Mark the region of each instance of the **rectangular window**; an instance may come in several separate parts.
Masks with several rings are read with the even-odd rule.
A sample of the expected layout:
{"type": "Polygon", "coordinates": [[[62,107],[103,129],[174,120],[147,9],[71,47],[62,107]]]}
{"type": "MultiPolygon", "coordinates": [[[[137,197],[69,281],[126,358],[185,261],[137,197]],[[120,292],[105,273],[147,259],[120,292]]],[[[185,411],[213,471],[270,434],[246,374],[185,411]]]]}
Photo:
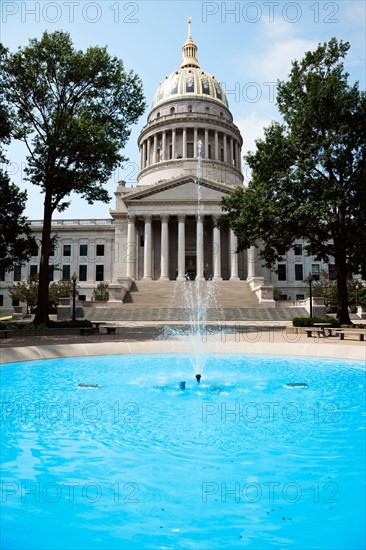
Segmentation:
{"type": "Polygon", "coordinates": [[[220,150],[220,158],[221,162],[224,162],[224,150],[222,147],[220,150]]]}
{"type": "Polygon", "coordinates": [[[172,145],[169,145],[169,159],[172,159],[172,145]]]}
{"type": "Polygon", "coordinates": [[[4,302],[4,296],[2,295],[0,295],[0,307],[3,306],[4,302]]]}
{"type": "Polygon", "coordinates": [[[38,246],[36,242],[33,242],[31,246],[31,256],[34,257],[38,256],[38,246]]]}
{"type": "Polygon", "coordinates": [[[104,279],[104,265],[96,265],[96,281],[103,281],[104,279]]]}
{"type": "Polygon", "coordinates": [[[328,267],[328,271],[329,279],[332,280],[336,280],[336,273],[335,264],[329,264],[328,267]]]}
{"type": "Polygon", "coordinates": [[[212,159],[212,145],[210,144],[208,144],[208,158],[211,159],[212,159]]]}
{"type": "Polygon", "coordinates": [[[97,244],[96,247],[96,256],[99,257],[104,256],[104,245],[100,244],[97,244]]]}
{"type": "Polygon", "coordinates": [[[140,247],[144,247],[144,236],[142,233],[140,236],[140,247]]]}
{"type": "Polygon", "coordinates": [[[70,257],[71,255],[71,245],[64,245],[63,248],[63,256],[66,257],[70,257]]]}
{"type": "Polygon", "coordinates": [[[31,265],[30,266],[30,273],[29,271],[30,277],[35,277],[37,275],[38,271],[38,265],[33,265],[35,264],[31,265]]]}
{"type": "Polygon", "coordinates": [[[286,254],[286,252],[285,248],[279,248],[278,247],[277,252],[279,256],[285,256],[286,254]]]}
{"type": "Polygon", "coordinates": [[[286,281],[286,264],[278,264],[277,268],[278,270],[278,281],[286,281]]]}
{"type": "Polygon", "coordinates": [[[70,277],[71,271],[71,266],[68,264],[62,266],[62,280],[70,280],[71,276],[70,277]]]}
{"type": "Polygon", "coordinates": [[[80,301],[86,301],[86,295],[79,294],[78,299],[80,301]]]}
{"type": "Polygon", "coordinates": [[[295,244],[294,247],[294,254],[298,256],[302,256],[303,253],[302,244],[295,244]]]}
{"type": "Polygon", "coordinates": [[[4,268],[0,268],[0,281],[5,281],[5,270],[4,268]]]}
{"type": "Polygon", "coordinates": [[[80,256],[87,257],[88,253],[88,245],[86,244],[81,244],[80,247],[80,256]]]}
{"type": "Polygon", "coordinates": [[[296,294],[296,300],[304,300],[304,294],[296,294]]]}
{"type": "Polygon", "coordinates": [[[50,282],[54,280],[54,267],[53,265],[49,265],[49,280],[50,282]]]}
{"type": "Polygon", "coordinates": [[[20,281],[21,279],[21,271],[22,269],[20,265],[14,267],[14,281],[20,281]]]}
{"type": "Polygon", "coordinates": [[[20,302],[19,299],[12,299],[12,306],[19,306],[20,302]]]}
{"type": "Polygon", "coordinates": [[[49,256],[52,257],[55,255],[55,248],[54,244],[51,243],[50,245],[50,249],[49,256]]]}
{"type": "Polygon", "coordinates": [[[79,281],[87,281],[87,265],[80,265],[79,268],[79,281]]]}
{"type": "Polygon", "coordinates": [[[304,280],[303,273],[303,265],[301,264],[295,264],[295,280],[298,281],[302,281],[304,280]]]}
{"type": "Polygon", "coordinates": [[[311,273],[314,279],[315,280],[319,280],[320,272],[320,265],[318,264],[312,264],[312,269],[311,273]]]}

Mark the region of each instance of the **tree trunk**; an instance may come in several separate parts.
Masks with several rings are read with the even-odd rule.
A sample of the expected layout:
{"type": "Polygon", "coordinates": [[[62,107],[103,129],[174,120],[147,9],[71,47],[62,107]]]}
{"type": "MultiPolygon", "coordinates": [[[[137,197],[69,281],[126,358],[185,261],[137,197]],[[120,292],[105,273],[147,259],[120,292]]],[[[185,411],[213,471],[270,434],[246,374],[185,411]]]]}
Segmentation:
{"type": "Polygon", "coordinates": [[[45,194],[44,209],[44,217],[42,237],[41,253],[38,290],[38,297],[36,313],[34,321],[34,324],[43,324],[48,325],[50,321],[48,314],[48,298],[49,276],[49,258],[50,250],[51,228],[52,213],[51,202],[51,193],[47,192],[45,194]]]}
{"type": "Polygon", "coordinates": [[[339,216],[338,235],[334,236],[335,263],[337,286],[337,317],[340,321],[341,324],[352,324],[349,316],[348,307],[347,271],[346,254],[346,244],[344,236],[343,225],[344,216],[340,211],[339,216]]]}

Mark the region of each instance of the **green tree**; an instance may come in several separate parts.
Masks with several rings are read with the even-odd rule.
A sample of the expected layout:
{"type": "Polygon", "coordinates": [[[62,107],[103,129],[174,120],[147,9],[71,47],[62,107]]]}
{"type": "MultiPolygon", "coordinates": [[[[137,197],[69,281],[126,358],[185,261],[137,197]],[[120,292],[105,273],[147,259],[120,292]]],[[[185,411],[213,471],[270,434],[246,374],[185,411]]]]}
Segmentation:
{"type": "Polygon", "coordinates": [[[107,190],[103,187],[116,167],[125,159],[119,151],[125,146],[130,134],[130,126],[135,123],[145,108],[141,82],[138,76],[131,72],[125,72],[122,61],[109,55],[106,48],[90,47],[84,52],[74,49],[69,34],[58,31],[50,34],[45,32],[40,40],[32,39],[27,47],[21,48],[15,53],[4,52],[1,59],[2,77],[1,86],[6,100],[13,113],[15,127],[12,135],[25,143],[29,152],[26,171],[29,181],[39,186],[44,194],[44,208],[38,303],[35,323],[48,324],[48,274],[51,222],[54,211],[64,211],[70,203],[66,200],[72,192],[79,194],[91,204],[95,201],[109,202],[107,190]]]}
{"type": "MultiPolygon", "coordinates": [[[[73,297],[73,282],[70,280],[61,280],[59,281],[54,281],[49,284],[49,307],[53,307],[53,308],[57,307],[59,302],[59,298],[66,297],[73,297]]],[[[78,291],[76,287],[76,296],[78,295],[78,291]]]]}
{"type": "Polygon", "coordinates": [[[248,155],[246,159],[252,171],[252,178],[246,190],[239,188],[223,201],[223,208],[228,214],[228,223],[241,240],[241,250],[260,243],[262,247],[260,254],[266,266],[270,267],[281,258],[277,251],[283,248],[287,251],[298,237],[308,240],[307,252],[324,261],[334,258],[337,284],[337,315],[343,323],[349,323],[347,291],[347,279],[351,273],[360,273],[366,278],[366,241],[364,233],[366,225],[366,93],[359,90],[358,83],[350,85],[342,61],[350,45],[333,39],[307,54],[301,62],[295,61],[287,82],[279,82],[277,101],[284,123],[273,122],[265,131],[265,139],[256,141],[257,151],[248,155]]]}
{"type": "Polygon", "coordinates": [[[17,186],[11,183],[8,175],[2,165],[7,162],[2,149],[1,144],[10,142],[11,126],[9,113],[6,107],[3,103],[3,98],[0,90],[0,265],[4,271],[9,271],[13,270],[15,265],[24,264],[30,257],[33,244],[35,244],[35,240],[31,235],[30,229],[26,218],[23,214],[26,204],[27,195],[26,191],[21,192],[17,186]]]}
{"type": "Polygon", "coordinates": [[[97,286],[93,291],[92,296],[92,301],[100,301],[107,302],[109,299],[109,290],[108,292],[109,287],[108,283],[104,282],[100,282],[97,286]]]}
{"type": "Polygon", "coordinates": [[[39,283],[38,279],[38,275],[34,276],[27,278],[29,279],[19,281],[9,286],[8,289],[10,297],[14,300],[18,300],[21,302],[26,303],[27,307],[27,313],[34,310],[37,304],[39,283]]]}

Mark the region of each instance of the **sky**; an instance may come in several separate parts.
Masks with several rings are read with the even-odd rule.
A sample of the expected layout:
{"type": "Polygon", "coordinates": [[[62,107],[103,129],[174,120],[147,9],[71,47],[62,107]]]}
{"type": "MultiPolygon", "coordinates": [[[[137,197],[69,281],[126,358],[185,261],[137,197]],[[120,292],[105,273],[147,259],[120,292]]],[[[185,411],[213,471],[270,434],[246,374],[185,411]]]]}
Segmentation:
{"type": "MultiPolygon", "coordinates": [[[[11,52],[28,44],[29,39],[41,37],[44,31],[64,30],[70,33],[75,48],[84,50],[93,45],[107,46],[109,53],[122,59],[127,70],[131,69],[141,77],[148,108],[132,128],[131,136],[123,153],[129,160],[115,171],[106,186],[111,196],[110,204],[98,202],[91,206],[75,194],[71,196],[71,205],[64,213],[54,213],[54,218],[73,219],[109,218],[109,210],[114,208],[114,194],[119,180],[125,180],[128,186],[135,186],[139,168],[138,135],[145,124],[155,91],[164,77],[180,67],[181,48],[187,37],[187,17],[192,16],[192,36],[198,47],[198,59],[201,67],[221,82],[226,92],[231,112],[244,140],[242,154],[255,150],[255,140],[263,137],[263,129],[273,120],[280,120],[275,100],[277,79],[286,80],[291,69],[291,62],[296,59],[301,60],[306,52],[334,37],[350,42],[351,48],[345,60],[350,82],[359,81],[361,89],[365,89],[366,77],[366,0],[308,1],[246,1],[242,2],[186,1],[118,1],[114,0],[92,1],[76,0],[54,1],[25,1],[1,0],[0,40],[11,52]]],[[[12,143],[6,151],[10,164],[6,167],[13,182],[29,193],[25,215],[31,219],[43,219],[43,197],[39,188],[25,181],[23,171],[26,161],[26,147],[20,143],[12,143]]],[[[247,182],[250,176],[244,164],[244,177],[247,182]]]]}

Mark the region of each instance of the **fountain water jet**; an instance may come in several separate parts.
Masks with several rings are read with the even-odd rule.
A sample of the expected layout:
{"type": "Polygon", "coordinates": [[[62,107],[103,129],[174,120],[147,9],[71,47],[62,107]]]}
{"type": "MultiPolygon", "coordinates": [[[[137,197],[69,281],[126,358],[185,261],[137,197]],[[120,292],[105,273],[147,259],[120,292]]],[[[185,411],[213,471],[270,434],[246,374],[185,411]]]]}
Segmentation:
{"type": "Polygon", "coordinates": [[[218,300],[217,289],[214,280],[205,280],[204,273],[204,254],[203,227],[204,205],[202,199],[201,181],[202,177],[202,141],[198,140],[197,145],[197,168],[195,181],[197,185],[197,232],[196,280],[177,281],[171,304],[173,308],[179,301],[179,307],[185,311],[189,329],[174,327],[165,327],[164,336],[171,336],[188,342],[189,356],[197,382],[200,381],[209,353],[207,348],[208,334],[212,335],[217,334],[221,337],[221,328],[218,332],[209,327],[208,321],[223,322],[223,312],[218,300]]]}

